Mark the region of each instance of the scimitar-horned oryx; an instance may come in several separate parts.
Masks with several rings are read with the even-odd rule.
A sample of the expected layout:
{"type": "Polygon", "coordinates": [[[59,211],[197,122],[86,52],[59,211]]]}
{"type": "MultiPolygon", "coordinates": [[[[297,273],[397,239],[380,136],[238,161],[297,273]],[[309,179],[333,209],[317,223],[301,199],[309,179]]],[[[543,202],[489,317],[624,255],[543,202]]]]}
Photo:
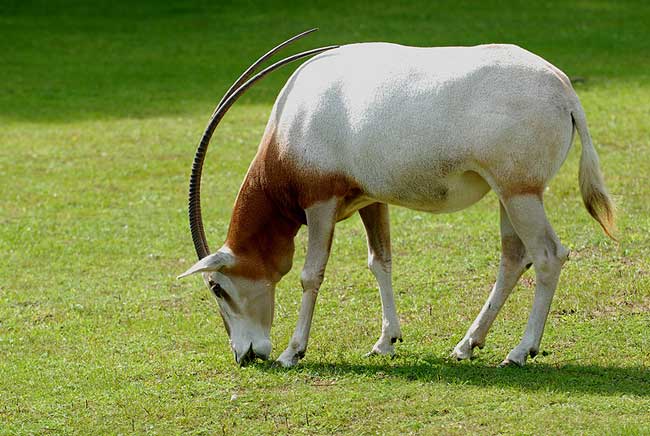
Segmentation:
{"type": "Polygon", "coordinates": [[[368,264],[378,282],[383,311],[381,335],[369,354],[393,354],[395,342],[402,336],[392,291],[388,204],[437,213],[459,211],[477,202],[492,188],[500,199],[501,258],[496,283],[478,316],[451,354],[458,359],[470,358],[474,347],[483,347],[490,326],[522,273],[532,264],[536,272],[536,287],[533,305],[522,341],[509,353],[503,363],[522,365],[538,352],[546,319],[562,266],[569,255],[546,218],[542,199],[544,190],[567,156],[576,129],[583,144],[578,179],[585,207],[611,237],[614,231],[613,207],[601,176],[598,157],[589,135],[584,112],[566,74],[543,59],[517,46],[496,44],[471,47],[417,48],[385,43],[364,43],[320,48],[286,58],[250,78],[259,64],[285,45],[311,31],[305,32],[278,46],[251,66],[226,94],[212,116],[195,156],[190,185],[190,224],[199,261],[180,276],[201,272],[205,281],[215,295],[237,363],[243,364],[257,358],[267,359],[271,352],[270,330],[274,314],[275,285],[292,268],[294,238],[301,225],[308,225],[308,246],[301,278],[303,290],[298,324],[287,348],[277,360],[289,368],[305,355],[317,295],[324,276],[336,223],[358,211],[367,232],[368,264]],[[237,196],[225,244],[210,255],[203,228],[200,210],[200,181],[202,166],[212,132],[230,106],[252,83],[283,64],[318,53],[295,71],[277,97],[258,150],[237,196]]]}

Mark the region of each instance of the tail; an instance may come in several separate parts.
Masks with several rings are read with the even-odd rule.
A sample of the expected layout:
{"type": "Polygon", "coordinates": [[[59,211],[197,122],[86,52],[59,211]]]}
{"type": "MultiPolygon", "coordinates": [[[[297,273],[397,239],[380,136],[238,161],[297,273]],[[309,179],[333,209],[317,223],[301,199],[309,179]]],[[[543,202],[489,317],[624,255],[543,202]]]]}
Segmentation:
{"type": "Polygon", "coordinates": [[[599,159],[596,151],[594,147],[587,127],[585,113],[579,101],[578,100],[576,108],[572,113],[572,117],[573,123],[580,136],[582,148],[579,171],[579,181],[582,198],[586,208],[593,218],[598,221],[607,235],[611,238],[616,241],[615,208],[613,203],[606,189],[599,165],[599,159]]]}

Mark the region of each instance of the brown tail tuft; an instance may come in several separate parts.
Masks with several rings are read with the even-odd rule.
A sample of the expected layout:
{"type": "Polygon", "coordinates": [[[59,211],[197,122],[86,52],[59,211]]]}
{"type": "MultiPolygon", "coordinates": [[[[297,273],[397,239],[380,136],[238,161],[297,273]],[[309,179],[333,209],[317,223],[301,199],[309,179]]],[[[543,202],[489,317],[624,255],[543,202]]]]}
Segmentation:
{"type": "Polygon", "coordinates": [[[583,193],[583,199],[586,209],[594,219],[598,221],[606,234],[613,240],[618,241],[617,237],[615,235],[617,231],[615,221],[615,207],[606,193],[599,191],[591,191],[585,196],[583,193]]]}
{"type": "Polygon", "coordinates": [[[598,221],[607,235],[614,240],[618,241],[615,235],[616,231],[615,220],[615,207],[608,193],[600,170],[599,159],[589,134],[583,109],[578,100],[576,109],[572,114],[573,122],[581,138],[582,148],[579,171],[579,180],[580,188],[584,204],[591,216],[598,221]]]}

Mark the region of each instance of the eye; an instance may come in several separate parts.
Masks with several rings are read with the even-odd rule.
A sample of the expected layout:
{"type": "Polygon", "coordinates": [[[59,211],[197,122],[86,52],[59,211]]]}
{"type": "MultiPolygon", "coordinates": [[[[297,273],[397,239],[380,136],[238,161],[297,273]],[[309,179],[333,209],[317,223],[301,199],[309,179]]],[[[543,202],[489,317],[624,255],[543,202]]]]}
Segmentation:
{"type": "Polygon", "coordinates": [[[218,283],[211,280],[209,282],[210,288],[214,295],[218,298],[223,298],[225,292],[224,290],[219,283],[218,283]]]}

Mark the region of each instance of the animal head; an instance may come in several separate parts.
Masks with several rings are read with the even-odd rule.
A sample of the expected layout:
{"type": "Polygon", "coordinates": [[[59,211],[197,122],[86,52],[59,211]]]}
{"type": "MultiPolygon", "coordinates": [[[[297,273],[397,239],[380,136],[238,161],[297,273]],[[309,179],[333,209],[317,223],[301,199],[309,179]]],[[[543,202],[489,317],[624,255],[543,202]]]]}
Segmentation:
{"type": "Polygon", "coordinates": [[[270,334],[274,311],[275,283],[267,280],[252,280],[236,274],[237,259],[229,249],[224,247],[218,251],[203,258],[177,278],[181,278],[196,273],[202,273],[205,282],[216,298],[221,316],[230,339],[230,343],[236,362],[241,365],[248,363],[256,358],[268,359],[272,349],[270,334]]]}

